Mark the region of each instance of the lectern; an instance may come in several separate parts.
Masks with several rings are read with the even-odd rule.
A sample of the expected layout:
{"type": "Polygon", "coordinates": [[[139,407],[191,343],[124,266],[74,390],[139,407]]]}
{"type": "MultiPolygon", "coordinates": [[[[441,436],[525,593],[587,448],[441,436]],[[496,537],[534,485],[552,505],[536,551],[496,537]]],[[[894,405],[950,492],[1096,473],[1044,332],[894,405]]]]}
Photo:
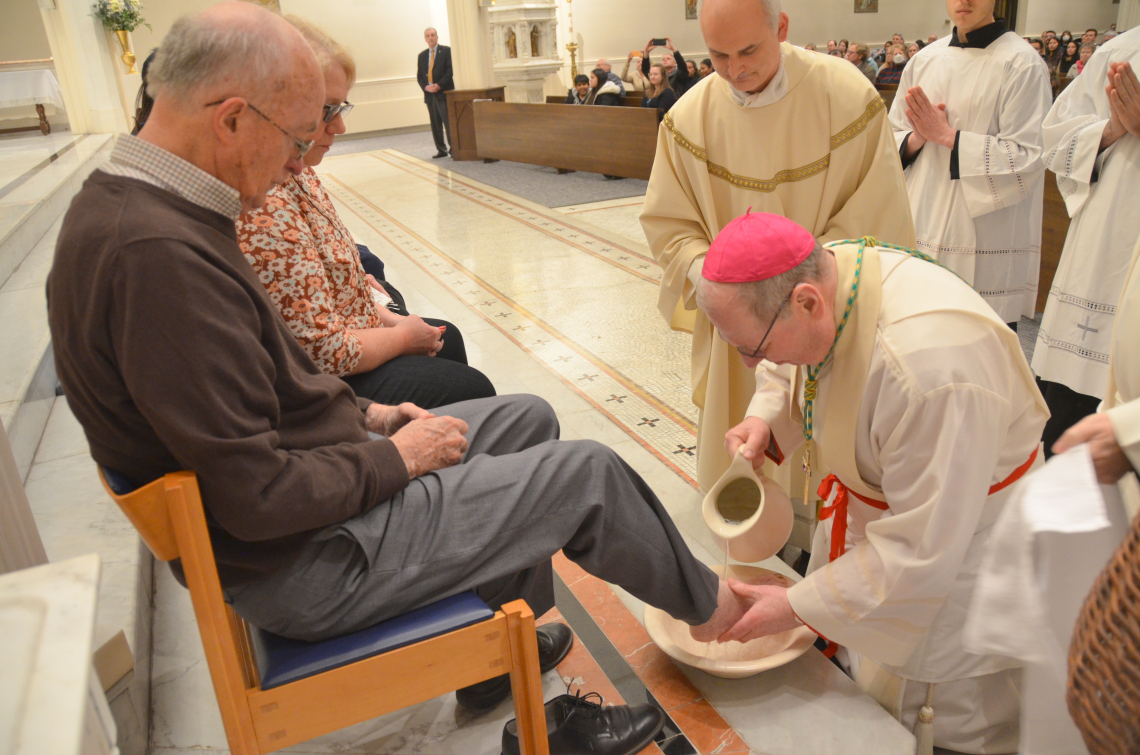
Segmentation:
{"type": "Polygon", "coordinates": [[[446,94],[452,153],[452,158],[457,161],[469,161],[479,159],[477,152],[474,116],[472,103],[479,100],[505,101],[505,87],[468,90],[450,90],[446,94]]]}

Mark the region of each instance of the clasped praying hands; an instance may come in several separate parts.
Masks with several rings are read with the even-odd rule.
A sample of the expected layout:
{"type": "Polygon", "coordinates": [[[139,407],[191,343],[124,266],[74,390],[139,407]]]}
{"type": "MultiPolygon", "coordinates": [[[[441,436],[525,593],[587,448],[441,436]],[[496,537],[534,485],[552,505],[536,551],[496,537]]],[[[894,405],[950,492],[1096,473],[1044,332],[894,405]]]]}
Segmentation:
{"type": "Polygon", "coordinates": [[[1101,139],[1100,150],[1105,149],[1127,134],[1140,138],[1140,82],[1130,63],[1126,62],[1110,62],[1105,91],[1109,99],[1110,117],[1101,139]]]}
{"type": "Polygon", "coordinates": [[[905,97],[907,107],[906,114],[914,128],[907,143],[908,151],[912,154],[922,148],[928,141],[952,149],[957,135],[957,130],[951,127],[948,122],[945,104],[933,105],[921,87],[916,86],[909,89],[905,97]]]}

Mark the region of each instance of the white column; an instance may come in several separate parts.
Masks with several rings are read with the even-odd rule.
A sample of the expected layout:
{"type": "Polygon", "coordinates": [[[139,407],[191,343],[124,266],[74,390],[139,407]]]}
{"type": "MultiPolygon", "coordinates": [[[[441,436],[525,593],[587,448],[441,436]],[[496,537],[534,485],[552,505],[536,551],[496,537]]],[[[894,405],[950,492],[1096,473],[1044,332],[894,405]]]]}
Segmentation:
{"type": "Polygon", "coordinates": [[[490,32],[486,8],[480,7],[479,0],[447,0],[447,13],[456,89],[482,89],[498,85],[491,67],[491,53],[490,32]]]}
{"type": "Polygon", "coordinates": [[[110,47],[110,37],[99,22],[91,16],[91,4],[86,0],[40,0],[40,8],[72,131],[78,133],[115,133],[129,130],[124,104],[124,93],[114,67],[121,64],[118,59],[120,52],[110,47]]]}
{"type": "Polygon", "coordinates": [[[1117,24],[1117,29],[1119,33],[1140,25],[1140,0],[1121,0],[1117,24]]]}

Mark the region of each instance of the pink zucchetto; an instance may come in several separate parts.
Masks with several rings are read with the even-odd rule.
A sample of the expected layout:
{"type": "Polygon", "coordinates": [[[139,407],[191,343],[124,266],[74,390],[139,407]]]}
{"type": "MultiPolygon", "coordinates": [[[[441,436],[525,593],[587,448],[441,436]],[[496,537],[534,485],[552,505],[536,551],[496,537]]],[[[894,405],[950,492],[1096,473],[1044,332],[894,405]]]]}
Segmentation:
{"type": "Polygon", "coordinates": [[[750,208],[746,214],[735,219],[722,229],[710,246],[702,268],[702,276],[711,282],[730,283],[752,282],[768,279],[789,271],[804,261],[815,248],[816,240],[810,232],[787,218],[769,213],[752,213],[750,208]]]}

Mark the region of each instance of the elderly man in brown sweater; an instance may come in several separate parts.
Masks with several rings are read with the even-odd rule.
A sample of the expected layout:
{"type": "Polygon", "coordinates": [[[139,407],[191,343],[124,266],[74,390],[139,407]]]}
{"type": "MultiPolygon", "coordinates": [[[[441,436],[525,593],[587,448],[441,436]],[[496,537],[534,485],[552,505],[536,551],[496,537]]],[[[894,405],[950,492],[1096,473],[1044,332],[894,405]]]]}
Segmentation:
{"type": "MultiPolygon", "coordinates": [[[[196,17],[178,20],[161,46],[149,74],[155,109],[138,137],[120,136],[107,163],[90,177],[66,214],[48,284],[51,329],[59,376],[97,462],[141,484],[182,468],[197,472],[223,586],[238,613],[268,631],[313,641],[350,632],[472,588],[492,606],[524,597],[538,616],[554,606],[550,557],[560,550],[587,570],[692,625],[728,625],[743,611],[714,573],[694,558],[653,491],[614,452],[592,441],[558,442],[558,423],[549,405],[534,396],[509,396],[455,404],[434,415],[409,404],[392,407],[357,400],[346,383],[322,373],[299,346],[238,248],[233,221],[242,211],[261,205],[271,184],[299,171],[325,102],[322,72],[303,38],[283,20],[248,3],[223,3],[196,17]]],[[[661,722],[658,712],[624,710],[622,722],[598,721],[634,745],[661,722]]],[[[461,692],[460,701],[483,708],[508,695],[509,684],[503,679],[461,692]]],[[[563,628],[540,637],[540,654],[550,668],[569,648],[572,635],[563,628]]]]}

